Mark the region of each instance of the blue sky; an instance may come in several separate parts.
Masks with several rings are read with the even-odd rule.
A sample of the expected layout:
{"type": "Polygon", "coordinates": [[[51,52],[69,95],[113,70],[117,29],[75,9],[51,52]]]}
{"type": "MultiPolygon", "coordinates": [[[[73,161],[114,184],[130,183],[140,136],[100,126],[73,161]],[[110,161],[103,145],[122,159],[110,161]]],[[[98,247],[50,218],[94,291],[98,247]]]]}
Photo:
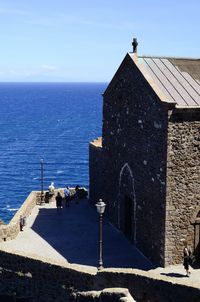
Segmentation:
{"type": "Polygon", "coordinates": [[[0,81],[64,81],[68,82],[77,81],[96,81],[100,82],[109,81],[112,77],[126,53],[132,50],[131,42],[133,37],[137,37],[139,43],[138,50],[138,55],[154,55],[186,57],[200,57],[200,0],[136,0],[69,0],[0,0],[0,81]]]}

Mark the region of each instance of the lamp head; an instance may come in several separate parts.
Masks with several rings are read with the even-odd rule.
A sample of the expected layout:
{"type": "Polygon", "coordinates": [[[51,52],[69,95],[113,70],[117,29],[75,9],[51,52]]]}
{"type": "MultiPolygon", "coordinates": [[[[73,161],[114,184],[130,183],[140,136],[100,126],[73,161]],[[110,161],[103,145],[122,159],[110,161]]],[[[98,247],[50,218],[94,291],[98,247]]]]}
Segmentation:
{"type": "Polygon", "coordinates": [[[105,210],[106,204],[101,200],[103,199],[99,199],[99,202],[95,204],[96,208],[97,208],[97,212],[100,214],[103,214],[105,210]]]}

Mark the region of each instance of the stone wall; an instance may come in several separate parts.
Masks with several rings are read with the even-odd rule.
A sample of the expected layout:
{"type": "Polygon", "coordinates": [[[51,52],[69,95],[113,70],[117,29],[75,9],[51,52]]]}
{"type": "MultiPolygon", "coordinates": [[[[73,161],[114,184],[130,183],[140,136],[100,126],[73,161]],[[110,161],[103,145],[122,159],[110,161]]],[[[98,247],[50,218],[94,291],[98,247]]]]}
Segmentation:
{"type": "Polygon", "coordinates": [[[93,271],[85,266],[84,268],[77,265],[73,265],[67,264],[57,265],[53,263],[48,263],[35,259],[12,254],[0,251],[0,296],[15,296],[15,301],[26,301],[33,302],[54,301],[65,302],[69,300],[70,293],[78,291],[89,291],[93,290],[98,291],[110,287],[120,287],[127,288],[134,299],[139,302],[175,302],[179,301],[184,302],[199,302],[200,294],[199,284],[192,287],[183,283],[180,279],[175,282],[167,276],[161,276],[157,279],[151,270],[151,272],[140,271],[135,269],[107,269],[100,271],[93,271]]]}
{"type": "Polygon", "coordinates": [[[104,95],[103,120],[103,139],[102,143],[104,167],[103,174],[104,199],[108,206],[106,211],[113,223],[124,231],[128,230],[127,219],[131,220],[131,239],[142,252],[155,264],[164,265],[165,216],[166,176],[167,138],[168,109],[166,103],[161,102],[128,54],[125,59],[104,95]],[[128,205],[128,210],[125,204],[125,200],[132,200],[132,206],[128,205]],[[131,217],[126,217],[127,212],[131,213],[131,217]]]}
{"type": "Polygon", "coordinates": [[[32,210],[35,206],[38,201],[39,203],[40,197],[40,192],[34,192],[34,191],[29,194],[29,195],[20,208],[16,213],[12,219],[8,224],[4,225],[0,225],[0,241],[4,241],[13,239],[16,237],[20,230],[20,216],[26,217],[29,216],[32,210]]]}
{"type": "Polygon", "coordinates": [[[154,277],[152,273],[133,270],[125,271],[119,271],[110,269],[104,272],[100,272],[96,277],[95,283],[99,288],[103,288],[108,286],[113,287],[115,286],[128,288],[130,293],[134,299],[138,302],[175,302],[179,301],[184,302],[192,302],[199,301],[200,295],[200,291],[199,286],[194,288],[189,286],[186,286],[179,281],[175,282],[166,278],[162,278],[158,279],[154,277]]]}
{"type": "Polygon", "coordinates": [[[193,249],[194,243],[194,225],[190,224],[195,220],[200,209],[200,110],[196,109],[193,111],[188,109],[184,110],[179,110],[173,111],[169,117],[168,136],[168,153],[167,176],[167,195],[166,199],[167,203],[166,212],[166,244],[165,251],[166,265],[174,263],[178,263],[182,261],[183,253],[183,241],[185,238],[193,249]]]}
{"type": "Polygon", "coordinates": [[[102,163],[102,149],[101,138],[98,138],[90,143],[89,148],[89,173],[90,193],[90,201],[93,205],[97,203],[99,199],[103,197],[103,186],[102,163]]]}
{"type": "Polygon", "coordinates": [[[135,301],[130,294],[127,288],[118,288],[114,287],[116,288],[107,288],[100,291],[95,291],[79,292],[75,293],[72,295],[71,296],[71,302],[118,302],[135,302],[135,301]]]}
{"type": "Polygon", "coordinates": [[[70,288],[78,287],[81,290],[89,290],[93,282],[93,275],[77,269],[70,269],[66,267],[59,266],[52,263],[48,263],[35,259],[12,254],[7,253],[0,251],[0,266],[1,270],[0,277],[0,293],[5,295],[6,294],[11,296],[14,294],[20,298],[27,298],[31,301],[39,302],[40,301],[55,301],[64,302],[68,301],[70,288]]]}

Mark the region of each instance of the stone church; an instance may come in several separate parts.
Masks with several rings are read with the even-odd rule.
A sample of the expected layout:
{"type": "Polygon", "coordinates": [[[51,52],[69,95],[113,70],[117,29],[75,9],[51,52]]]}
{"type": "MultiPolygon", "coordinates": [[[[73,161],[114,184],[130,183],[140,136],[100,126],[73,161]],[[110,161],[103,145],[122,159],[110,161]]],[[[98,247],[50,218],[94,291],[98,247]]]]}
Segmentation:
{"type": "Polygon", "coordinates": [[[200,258],[200,59],[151,56],[137,56],[137,40],[133,39],[133,52],[127,54],[103,95],[103,114],[102,137],[98,138],[91,142],[89,147],[90,165],[90,200],[95,204],[100,197],[107,204],[106,213],[111,222],[124,233],[127,238],[148,258],[155,264],[163,266],[182,262],[183,243],[186,239],[198,258],[200,258]]]}

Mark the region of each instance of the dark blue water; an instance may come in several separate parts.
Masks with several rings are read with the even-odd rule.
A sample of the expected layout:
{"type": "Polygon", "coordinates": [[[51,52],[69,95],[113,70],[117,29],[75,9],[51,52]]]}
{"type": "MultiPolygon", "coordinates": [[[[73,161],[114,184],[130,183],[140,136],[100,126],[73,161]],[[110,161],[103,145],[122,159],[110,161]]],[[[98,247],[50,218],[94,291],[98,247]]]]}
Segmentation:
{"type": "Polygon", "coordinates": [[[56,187],[62,187],[66,185],[73,186],[77,184],[88,187],[88,142],[101,134],[102,106],[102,94],[106,87],[106,83],[47,83],[24,83],[17,84],[11,83],[1,83],[0,86],[0,197],[0,218],[7,222],[12,218],[15,213],[27,196],[33,190],[40,190],[41,186],[40,175],[40,160],[44,159],[44,188],[46,189],[52,180],[56,187]]]}

